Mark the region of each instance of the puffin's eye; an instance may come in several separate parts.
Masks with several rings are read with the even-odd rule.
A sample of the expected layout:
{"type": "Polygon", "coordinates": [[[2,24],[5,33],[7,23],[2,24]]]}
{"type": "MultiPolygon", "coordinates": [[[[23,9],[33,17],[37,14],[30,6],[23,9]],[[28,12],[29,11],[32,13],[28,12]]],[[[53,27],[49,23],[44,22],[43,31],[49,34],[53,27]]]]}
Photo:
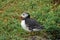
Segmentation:
{"type": "Polygon", "coordinates": [[[25,15],[24,13],[23,15],[25,15]]]}

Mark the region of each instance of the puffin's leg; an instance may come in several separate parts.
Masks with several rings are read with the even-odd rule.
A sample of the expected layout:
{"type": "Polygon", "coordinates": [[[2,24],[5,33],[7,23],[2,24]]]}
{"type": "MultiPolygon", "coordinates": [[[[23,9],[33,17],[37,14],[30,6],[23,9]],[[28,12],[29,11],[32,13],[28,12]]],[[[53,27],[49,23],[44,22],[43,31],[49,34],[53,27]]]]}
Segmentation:
{"type": "Polygon", "coordinates": [[[27,33],[29,36],[34,36],[35,34],[36,33],[32,31],[27,33]]]}
{"type": "Polygon", "coordinates": [[[29,37],[31,34],[31,32],[26,32],[26,33],[29,37]]]}
{"type": "Polygon", "coordinates": [[[32,36],[34,36],[34,32],[32,30],[31,35],[32,36]]]}

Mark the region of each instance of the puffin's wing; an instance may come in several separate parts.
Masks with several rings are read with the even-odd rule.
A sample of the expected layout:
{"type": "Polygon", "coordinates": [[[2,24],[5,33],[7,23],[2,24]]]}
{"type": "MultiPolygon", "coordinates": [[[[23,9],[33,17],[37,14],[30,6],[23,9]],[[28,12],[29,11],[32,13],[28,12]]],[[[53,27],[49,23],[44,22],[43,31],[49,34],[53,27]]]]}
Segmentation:
{"type": "Polygon", "coordinates": [[[36,29],[34,28],[39,29],[43,29],[43,28],[36,20],[32,19],[27,19],[25,20],[27,27],[28,25],[29,29],[36,29]]]}

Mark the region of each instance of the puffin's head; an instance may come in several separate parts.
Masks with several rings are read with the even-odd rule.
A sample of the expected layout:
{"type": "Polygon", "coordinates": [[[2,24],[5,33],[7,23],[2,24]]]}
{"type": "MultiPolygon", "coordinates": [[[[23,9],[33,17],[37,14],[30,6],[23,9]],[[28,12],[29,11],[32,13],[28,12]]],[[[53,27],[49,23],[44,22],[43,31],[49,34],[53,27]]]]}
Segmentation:
{"type": "Polygon", "coordinates": [[[30,18],[30,14],[26,12],[23,12],[21,15],[21,19],[23,19],[30,18]]]}

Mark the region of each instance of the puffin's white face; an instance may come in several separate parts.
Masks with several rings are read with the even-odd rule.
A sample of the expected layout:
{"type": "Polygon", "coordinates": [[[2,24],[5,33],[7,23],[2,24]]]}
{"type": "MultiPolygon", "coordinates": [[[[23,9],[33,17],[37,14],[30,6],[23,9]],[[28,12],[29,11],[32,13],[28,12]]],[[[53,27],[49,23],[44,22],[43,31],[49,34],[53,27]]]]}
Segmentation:
{"type": "Polygon", "coordinates": [[[23,13],[22,12],[21,17],[24,18],[28,17],[29,14],[25,13],[23,13]]]}

